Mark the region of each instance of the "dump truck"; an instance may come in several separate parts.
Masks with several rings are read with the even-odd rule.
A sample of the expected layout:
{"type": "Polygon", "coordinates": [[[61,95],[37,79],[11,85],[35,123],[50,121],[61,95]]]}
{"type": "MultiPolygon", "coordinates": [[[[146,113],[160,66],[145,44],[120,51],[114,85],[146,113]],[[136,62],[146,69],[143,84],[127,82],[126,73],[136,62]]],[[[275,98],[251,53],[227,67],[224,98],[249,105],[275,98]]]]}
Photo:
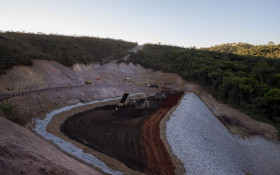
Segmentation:
{"type": "Polygon", "coordinates": [[[142,110],[145,109],[149,107],[149,100],[148,102],[147,98],[141,98],[137,103],[135,107],[137,111],[138,110],[142,110]]]}
{"type": "Polygon", "coordinates": [[[164,93],[157,93],[155,96],[155,100],[159,101],[165,99],[165,97],[164,93]]]}
{"type": "Polygon", "coordinates": [[[118,102],[118,106],[125,106],[129,103],[129,99],[130,99],[129,93],[124,93],[119,103],[118,102]]]}

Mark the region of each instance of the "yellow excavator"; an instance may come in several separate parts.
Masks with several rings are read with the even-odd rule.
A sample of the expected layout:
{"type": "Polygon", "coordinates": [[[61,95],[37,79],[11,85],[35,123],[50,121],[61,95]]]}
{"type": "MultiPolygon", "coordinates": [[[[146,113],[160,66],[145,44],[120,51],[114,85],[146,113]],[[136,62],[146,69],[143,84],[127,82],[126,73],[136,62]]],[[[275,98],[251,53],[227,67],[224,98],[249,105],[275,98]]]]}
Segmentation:
{"type": "Polygon", "coordinates": [[[85,81],[84,83],[85,85],[92,84],[92,81],[85,81]]]}

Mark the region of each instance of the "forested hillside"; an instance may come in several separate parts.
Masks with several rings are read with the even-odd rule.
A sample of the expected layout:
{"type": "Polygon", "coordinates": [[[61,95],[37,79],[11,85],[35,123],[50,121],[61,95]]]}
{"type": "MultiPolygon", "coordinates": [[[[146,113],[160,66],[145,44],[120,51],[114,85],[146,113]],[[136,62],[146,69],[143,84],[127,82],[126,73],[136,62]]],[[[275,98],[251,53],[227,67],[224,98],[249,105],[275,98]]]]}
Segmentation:
{"type": "Polygon", "coordinates": [[[158,70],[162,70],[166,72],[174,72],[180,74],[186,79],[196,81],[205,87],[217,98],[238,108],[240,108],[251,116],[259,120],[274,124],[276,126],[280,129],[280,59],[274,59],[262,57],[258,57],[247,55],[242,56],[226,52],[209,51],[206,49],[189,49],[177,47],[157,45],[145,45],[143,50],[131,56],[130,61],[158,70]]]}
{"type": "Polygon", "coordinates": [[[272,42],[270,42],[266,45],[253,45],[246,43],[231,43],[218,45],[208,48],[203,48],[203,50],[215,51],[222,52],[231,53],[239,55],[246,55],[257,56],[261,56],[269,58],[280,58],[280,44],[276,45],[272,42]]]}
{"type": "Polygon", "coordinates": [[[84,63],[101,62],[109,60],[116,59],[120,58],[126,55],[128,51],[136,45],[136,43],[127,42],[120,40],[109,39],[105,39],[89,37],[84,37],[64,36],[58,35],[32,34],[26,33],[6,32],[4,33],[0,33],[0,74],[4,73],[8,69],[15,65],[28,65],[32,64],[32,59],[39,59],[54,60],[67,66],[71,66],[76,63],[84,63]]]}

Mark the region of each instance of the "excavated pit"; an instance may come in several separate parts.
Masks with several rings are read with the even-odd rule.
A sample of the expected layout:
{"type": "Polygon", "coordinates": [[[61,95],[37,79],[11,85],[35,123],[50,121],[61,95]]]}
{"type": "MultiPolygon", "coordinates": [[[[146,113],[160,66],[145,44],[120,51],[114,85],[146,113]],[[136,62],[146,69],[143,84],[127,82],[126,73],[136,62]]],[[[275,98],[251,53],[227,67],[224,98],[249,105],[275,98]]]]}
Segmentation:
{"type": "Polygon", "coordinates": [[[171,159],[164,145],[160,139],[160,132],[159,125],[160,121],[173,106],[176,105],[183,93],[177,93],[170,96],[165,101],[157,101],[152,97],[148,97],[148,101],[150,102],[150,107],[142,111],[136,110],[134,106],[121,107],[116,110],[116,105],[110,105],[99,107],[70,116],[61,126],[61,131],[70,138],[83,144],[97,151],[117,159],[132,169],[149,174],[160,174],[164,172],[170,174],[174,174],[174,167],[171,159]]]}

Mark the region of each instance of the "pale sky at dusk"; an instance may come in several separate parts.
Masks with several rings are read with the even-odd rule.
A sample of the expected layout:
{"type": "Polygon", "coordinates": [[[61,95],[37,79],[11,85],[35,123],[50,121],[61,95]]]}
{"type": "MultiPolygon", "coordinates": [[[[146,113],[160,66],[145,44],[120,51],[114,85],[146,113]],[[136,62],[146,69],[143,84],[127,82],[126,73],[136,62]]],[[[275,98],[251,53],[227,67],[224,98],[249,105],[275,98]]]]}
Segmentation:
{"type": "Polygon", "coordinates": [[[206,47],[223,43],[236,42],[246,42],[254,44],[267,44],[268,40],[280,44],[280,0],[235,0],[233,1],[223,0],[129,0],[40,0],[0,0],[0,30],[4,31],[11,30],[16,31],[52,33],[71,35],[83,35],[107,38],[123,39],[129,41],[136,41],[140,44],[147,43],[158,43],[169,44],[187,47],[191,46],[202,47],[206,47]]]}

